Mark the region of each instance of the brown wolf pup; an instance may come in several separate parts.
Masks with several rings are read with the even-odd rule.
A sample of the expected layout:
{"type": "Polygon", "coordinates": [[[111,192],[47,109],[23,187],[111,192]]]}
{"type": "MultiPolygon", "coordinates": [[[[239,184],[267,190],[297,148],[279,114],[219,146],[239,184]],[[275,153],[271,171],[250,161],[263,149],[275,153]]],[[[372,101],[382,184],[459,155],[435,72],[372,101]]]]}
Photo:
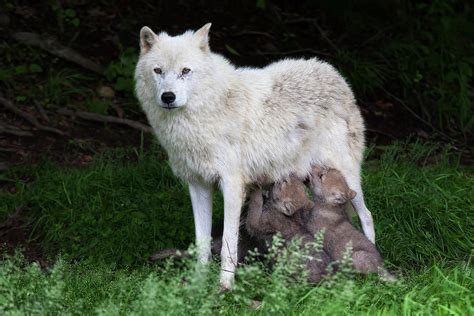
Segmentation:
{"type": "MultiPolygon", "coordinates": [[[[280,233],[287,244],[294,239],[300,239],[302,247],[310,242],[314,242],[314,235],[310,233],[305,229],[304,225],[308,211],[313,207],[313,204],[306,194],[305,187],[302,181],[294,177],[291,177],[275,184],[270,191],[269,198],[264,202],[262,191],[257,189],[251,193],[246,225],[247,230],[251,236],[266,240],[270,239],[273,234],[280,233]]],[[[306,264],[309,273],[307,281],[313,284],[320,282],[322,278],[326,273],[326,268],[329,262],[329,256],[323,251],[310,253],[312,259],[308,260],[306,264]]]]}
{"type": "Polygon", "coordinates": [[[350,242],[352,249],[352,256],[353,266],[356,271],[364,274],[371,273],[378,273],[385,281],[393,281],[396,279],[388,273],[383,267],[383,260],[375,246],[367,237],[351,225],[350,221],[345,209],[345,204],[356,196],[356,192],[350,189],[342,174],[337,169],[325,169],[318,167],[314,167],[310,176],[310,186],[313,192],[315,201],[315,205],[310,213],[306,227],[309,232],[313,234],[324,230],[324,239],[323,246],[333,261],[340,261],[350,242]]]}

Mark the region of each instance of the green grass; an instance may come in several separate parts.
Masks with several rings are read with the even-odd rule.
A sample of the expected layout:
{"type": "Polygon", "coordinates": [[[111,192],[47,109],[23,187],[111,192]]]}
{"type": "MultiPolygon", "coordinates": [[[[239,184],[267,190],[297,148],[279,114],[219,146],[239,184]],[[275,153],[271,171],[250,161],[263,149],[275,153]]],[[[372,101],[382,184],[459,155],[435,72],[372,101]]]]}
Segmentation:
{"type": "MultiPolygon", "coordinates": [[[[364,170],[364,184],[367,202],[374,215],[379,248],[389,267],[401,280],[394,284],[383,284],[374,277],[363,278],[344,273],[318,287],[310,287],[301,282],[292,282],[286,265],[280,263],[272,274],[256,262],[238,270],[236,290],[232,293],[223,294],[218,291],[218,263],[213,263],[208,274],[197,273],[193,261],[150,266],[146,262],[147,256],[159,249],[170,247],[186,248],[192,241],[194,233],[191,206],[185,185],[174,177],[158,148],[146,153],[130,150],[119,150],[103,154],[90,166],[79,169],[65,169],[48,163],[11,170],[3,177],[17,183],[17,193],[0,193],[0,217],[6,217],[16,206],[27,205],[35,228],[32,238],[40,235],[50,257],[62,254],[51,269],[44,271],[16,256],[0,262],[0,313],[79,314],[174,314],[251,313],[249,306],[254,300],[264,301],[258,311],[263,314],[417,314],[469,314],[474,312],[474,286],[472,260],[474,245],[474,210],[473,206],[474,186],[473,169],[459,166],[454,156],[431,145],[399,144],[394,146],[373,148],[368,156],[382,155],[377,159],[368,161],[364,170]],[[22,183],[26,175],[35,179],[29,183],[22,183]],[[426,163],[434,157],[439,157],[438,163],[426,163]]],[[[215,201],[216,220],[222,218],[222,199],[218,196],[215,201]]]]}
{"type": "MultiPolygon", "coordinates": [[[[13,205],[26,205],[31,209],[36,233],[41,234],[48,253],[56,254],[58,250],[74,259],[91,259],[122,265],[132,265],[143,264],[151,253],[158,249],[172,247],[186,247],[193,241],[194,231],[191,203],[184,183],[174,177],[166,161],[158,157],[164,156],[156,150],[151,154],[144,155],[136,151],[118,150],[101,155],[90,168],[78,169],[62,169],[45,162],[39,167],[15,170],[8,176],[13,179],[33,174],[35,179],[33,184],[24,185],[18,182],[18,195],[1,195],[7,201],[1,213],[5,213],[13,205]]],[[[223,209],[218,204],[215,209],[223,209]]]]}

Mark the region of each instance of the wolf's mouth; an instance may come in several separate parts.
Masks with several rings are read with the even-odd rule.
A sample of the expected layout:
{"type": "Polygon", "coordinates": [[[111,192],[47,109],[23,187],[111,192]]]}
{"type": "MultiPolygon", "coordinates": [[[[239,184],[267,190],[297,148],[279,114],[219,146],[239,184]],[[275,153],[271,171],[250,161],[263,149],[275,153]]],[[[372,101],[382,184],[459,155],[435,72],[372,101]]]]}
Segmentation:
{"type": "Polygon", "coordinates": [[[170,110],[178,108],[178,106],[164,105],[161,107],[168,110],[170,110]]]}

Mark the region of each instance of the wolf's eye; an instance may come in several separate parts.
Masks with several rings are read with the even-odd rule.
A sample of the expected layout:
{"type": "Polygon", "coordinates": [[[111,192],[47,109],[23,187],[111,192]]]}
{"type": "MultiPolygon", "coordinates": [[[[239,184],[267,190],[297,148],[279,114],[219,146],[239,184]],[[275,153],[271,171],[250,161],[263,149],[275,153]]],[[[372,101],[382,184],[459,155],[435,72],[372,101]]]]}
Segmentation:
{"type": "Polygon", "coordinates": [[[187,74],[192,70],[190,69],[185,67],[185,68],[182,69],[182,73],[183,75],[187,74]]]}
{"type": "Polygon", "coordinates": [[[152,70],[157,74],[162,74],[162,69],[158,67],[156,67],[152,70]]]}

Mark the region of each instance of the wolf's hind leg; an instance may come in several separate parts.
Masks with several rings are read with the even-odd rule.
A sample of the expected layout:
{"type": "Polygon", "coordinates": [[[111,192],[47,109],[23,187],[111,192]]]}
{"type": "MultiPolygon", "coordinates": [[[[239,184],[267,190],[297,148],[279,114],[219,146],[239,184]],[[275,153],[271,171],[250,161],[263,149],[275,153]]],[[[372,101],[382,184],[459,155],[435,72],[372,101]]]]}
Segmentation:
{"type": "MultiPolygon", "coordinates": [[[[362,190],[360,172],[360,168],[359,163],[354,160],[350,159],[342,159],[332,164],[332,167],[339,170],[344,177],[350,189],[354,190],[356,192],[356,196],[351,200],[351,204],[357,213],[360,220],[363,231],[366,237],[375,245],[375,233],[373,219],[371,213],[366,206],[364,199],[364,195],[362,190]]],[[[347,154],[341,155],[344,157],[350,157],[350,153],[345,153],[347,154]]]]}
{"type": "Polygon", "coordinates": [[[362,228],[366,237],[375,245],[375,232],[372,214],[371,213],[366,206],[365,203],[362,190],[360,186],[360,181],[358,187],[349,183],[349,187],[354,190],[357,194],[355,198],[351,201],[354,208],[355,208],[360,220],[362,228]]]}

